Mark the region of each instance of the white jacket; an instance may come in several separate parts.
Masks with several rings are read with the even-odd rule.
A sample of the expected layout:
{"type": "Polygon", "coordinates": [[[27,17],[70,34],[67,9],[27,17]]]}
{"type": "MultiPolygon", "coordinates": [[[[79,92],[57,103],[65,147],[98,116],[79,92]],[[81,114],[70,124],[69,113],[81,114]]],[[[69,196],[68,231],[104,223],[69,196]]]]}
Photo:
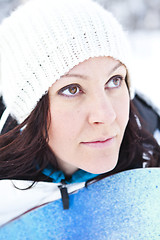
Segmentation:
{"type": "MultiPolygon", "coordinates": [[[[42,205],[56,200],[61,198],[61,194],[59,188],[57,187],[61,184],[60,183],[40,182],[36,183],[32,188],[25,190],[20,190],[14,187],[14,185],[19,188],[23,189],[29,187],[32,183],[31,181],[21,180],[1,180],[0,183],[0,190],[1,194],[0,201],[0,226],[1,226],[29,211],[42,205]]],[[[81,182],[83,183],[79,183],[67,184],[68,193],[72,193],[85,186],[85,182],[81,182]]]]}

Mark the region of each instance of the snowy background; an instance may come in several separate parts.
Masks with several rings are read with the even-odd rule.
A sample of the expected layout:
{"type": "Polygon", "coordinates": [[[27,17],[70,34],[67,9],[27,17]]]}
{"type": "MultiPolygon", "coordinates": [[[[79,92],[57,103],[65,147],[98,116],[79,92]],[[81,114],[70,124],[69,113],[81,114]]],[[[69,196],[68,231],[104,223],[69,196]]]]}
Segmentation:
{"type": "MultiPolygon", "coordinates": [[[[159,111],[159,115],[160,113],[160,73],[160,13],[160,0],[93,0],[100,3],[106,8],[111,11],[123,26],[124,30],[127,31],[128,35],[130,41],[133,54],[134,77],[134,85],[137,91],[141,93],[147,97],[148,101],[152,103],[159,111]]],[[[0,22],[5,17],[20,4],[28,0],[0,0],[0,22]]]]}

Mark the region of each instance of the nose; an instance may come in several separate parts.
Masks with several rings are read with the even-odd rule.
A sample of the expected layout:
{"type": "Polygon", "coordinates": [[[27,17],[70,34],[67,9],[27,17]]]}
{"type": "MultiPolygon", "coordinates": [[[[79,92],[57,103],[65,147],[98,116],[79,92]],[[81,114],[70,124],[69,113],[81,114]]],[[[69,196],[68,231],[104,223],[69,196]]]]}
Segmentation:
{"type": "Polygon", "coordinates": [[[100,96],[96,96],[91,100],[89,108],[88,121],[91,124],[106,124],[110,125],[115,121],[116,117],[116,112],[114,108],[113,104],[110,98],[106,95],[102,95],[100,96]]]}

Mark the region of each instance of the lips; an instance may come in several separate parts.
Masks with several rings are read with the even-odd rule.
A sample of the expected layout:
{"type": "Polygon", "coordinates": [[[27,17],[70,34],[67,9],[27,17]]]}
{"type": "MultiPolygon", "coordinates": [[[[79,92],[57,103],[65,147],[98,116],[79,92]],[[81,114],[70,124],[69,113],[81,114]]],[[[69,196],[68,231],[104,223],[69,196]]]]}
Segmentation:
{"type": "Polygon", "coordinates": [[[104,140],[96,140],[88,142],[83,142],[86,143],[103,143],[111,139],[112,139],[112,137],[104,140]]]}
{"type": "Polygon", "coordinates": [[[111,145],[114,141],[116,137],[114,135],[113,137],[105,138],[107,139],[102,139],[102,138],[91,141],[85,142],[80,142],[83,144],[87,146],[94,147],[103,147],[111,145]]]}

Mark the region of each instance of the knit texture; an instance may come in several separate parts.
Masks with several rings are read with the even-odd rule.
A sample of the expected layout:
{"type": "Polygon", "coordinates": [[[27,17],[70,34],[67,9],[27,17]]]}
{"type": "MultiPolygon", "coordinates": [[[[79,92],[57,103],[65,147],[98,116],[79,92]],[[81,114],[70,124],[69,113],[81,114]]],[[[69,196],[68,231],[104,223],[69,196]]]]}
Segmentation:
{"type": "Polygon", "coordinates": [[[20,123],[27,117],[35,107],[40,98],[46,93],[52,84],[76,65],[91,57],[106,56],[110,56],[121,62],[126,66],[130,74],[129,50],[128,43],[124,33],[120,25],[115,18],[111,14],[96,3],[89,0],[31,0],[20,7],[9,17],[4,20],[0,27],[0,45],[1,67],[1,80],[0,78],[1,91],[5,104],[9,110],[10,114],[20,123]]]}

